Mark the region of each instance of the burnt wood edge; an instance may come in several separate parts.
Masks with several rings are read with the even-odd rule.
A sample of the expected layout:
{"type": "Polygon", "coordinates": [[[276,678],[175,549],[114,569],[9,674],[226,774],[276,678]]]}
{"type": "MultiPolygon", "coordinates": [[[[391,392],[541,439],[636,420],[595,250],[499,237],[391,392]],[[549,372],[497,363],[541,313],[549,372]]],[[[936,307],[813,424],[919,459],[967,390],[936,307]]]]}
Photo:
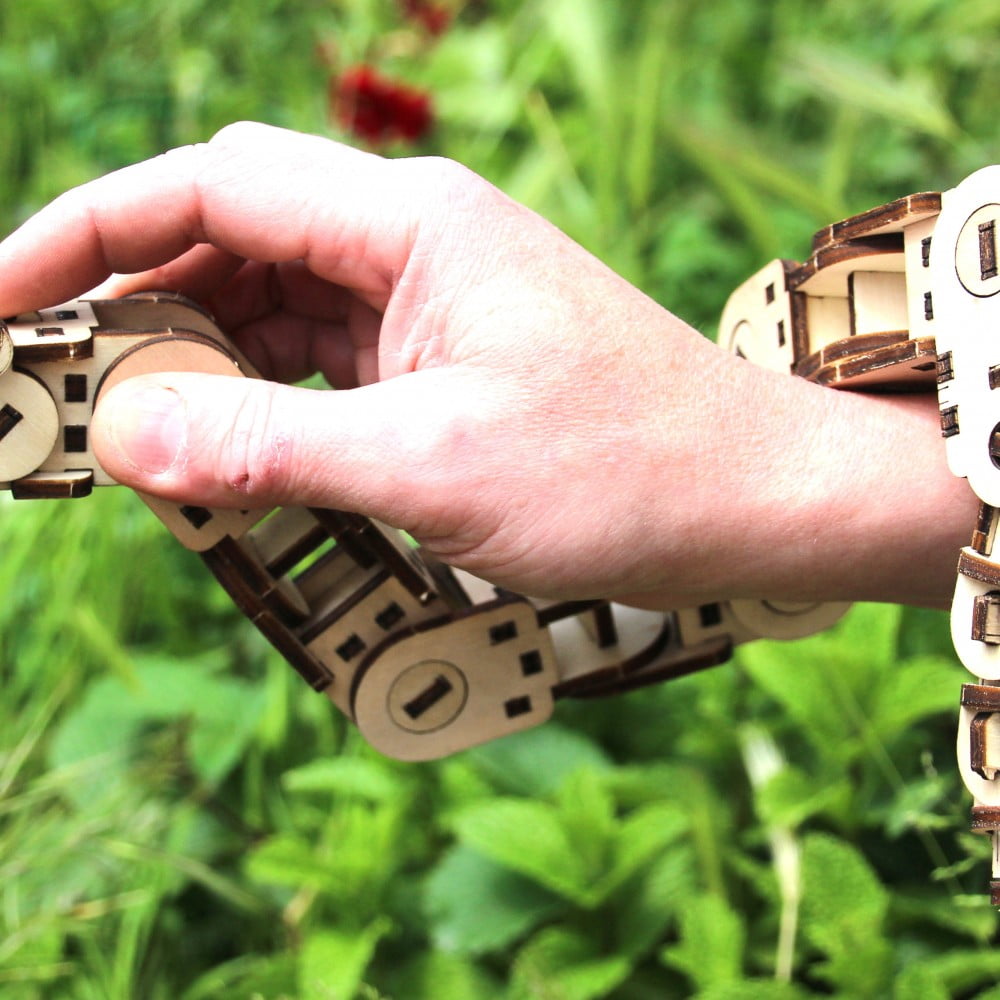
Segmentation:
{"type": "Polygon", "coordinates": [[[849,261],[890,254],[903,254],[904,246],[902,233],[889,233],[855,239],[850,242],[830,244],[815,252],[798,268],[788,274],[786,279],[788,290],[794,291],[822,270],[849,261]]]}
{"type": "Polygon", "coordinates": [[[236,541],[228,537],[201,554],[202,560],[238,608],[315,691],[323,691],[333,683],[333,673],[306,648],[289,627],[281,622],[241,573],[246,553],[235,553],[236,541]]]}
{"type": "MultiPolygon", "coordinates": [[[[371,648],[358,665],[351,679],[348,701],[352,720],[356,721],[355,703],[358,691],[365,675],[384,653],[393,646],[414,636],[444,628],[451,624],[500,608],[518,606],[527,607],[536,612],[527,598],[508,593],[495,600],[478,604],[420,622],[407,628],[396,631],[371,648]]],[[[538,628],[546,631],[540,623],[538,628]]]]}
{"type": "Polygon", "coordinates": [[[817,232],[812,239],[812,252],[821,251],[831,244],[856,239],[884,226],[904,222],[913,215],[930,215],[940,213],[942,202],[941,192],[918,192],[868,210],[827,226],[817,232]]]}

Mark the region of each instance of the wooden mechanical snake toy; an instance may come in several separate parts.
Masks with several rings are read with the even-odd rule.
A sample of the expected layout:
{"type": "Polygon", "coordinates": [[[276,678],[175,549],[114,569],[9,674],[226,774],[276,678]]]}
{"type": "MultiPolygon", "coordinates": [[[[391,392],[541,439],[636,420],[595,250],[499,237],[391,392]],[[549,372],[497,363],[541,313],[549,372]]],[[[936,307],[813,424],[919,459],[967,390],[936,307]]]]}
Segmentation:
{"type": "MultiPolygon", "coordinates": [[[[641,611],[603,601],[548,603],[511,593],[430,559],[402,533],[358,514],[309,508],[239,511],[177,505],[144,495],[143,499],[183,545],[198,552],[237,606],[312,688],[327,695],[378,751],[403,760],[429,760],[544,722],[561,696],[604,696],[691,673],[727,660],[736,644],[762,637],[796,639],[833,625],[848,606],[737,600],[663,612],[641,611]]],[[[972,827],[994,836],[993,903],[1000,905],[1000,558],[992,556],[1000,501],[1000,408],[990,401],[1000,382],[1000,340],[986,332],[1000,326],[999,165],[975,173],[950,192],[915,194],[820,230],[805,264],[775,260],[735,291],[722,314],[719,343],[756,364],[838,388],[937,390],[950,470],[967,479],[982,503],[970,546],[961,551],[951,625],[957,654],[977,680],[962,687],[958,751],[961,774],[974,799],[972,827]]],[[[254,368],[202,309],[175,294],[147,293],[116,300],[78,301],[0,322],[0,485],[19,499],[78,497],[112,481],[97,463],[87,441],[91,414],[102,393],[129,376],[161,371],[195,371],[255,377],[254,368]]]]}

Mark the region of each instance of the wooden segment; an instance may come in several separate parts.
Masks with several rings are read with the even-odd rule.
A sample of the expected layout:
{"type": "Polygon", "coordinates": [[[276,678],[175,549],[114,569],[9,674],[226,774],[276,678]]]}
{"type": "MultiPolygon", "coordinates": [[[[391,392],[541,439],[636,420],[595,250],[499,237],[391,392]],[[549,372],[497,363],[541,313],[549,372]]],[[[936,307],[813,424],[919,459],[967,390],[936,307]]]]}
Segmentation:
{"type": "Polygon", "coordinates": [[[322,526],[361,568],[370,568],[378,563],[378,557],[365,542],[362,536],[365,519],[359,515],[336,511],[314,508],[309,511],[322,526]]]}
{"type": "MultiPolygon", "coordinates": [[[[388,637],[404,635],[434,616],[433,607],[420,604],[398,580],[382,569],[374,572],[365,586],[347,595],[339,602],[333,596],[317,612],[316,617],[300,633],[312,654],[328,665],[334,674],[345,679],[344,684],[331,691],[330,696],[345,714],[351,716],[350,689],[353,678],[371,652],[385,642],[388,637]]],[[[446,628],[446,617],[435,618],[446,628]]]]}
{"type": "Polygon", "coordinates": [[[813,237],[813,252],[820,251],[836,243],[841,243],[866,236],[899,231],[908,226],[937,215],[941,210],[942,195],[937,192],[925,192],[909,195],[821,229],[813,237]]]}
{"type": "Polygon", "coordinates": [[[903,272],[905,268],[904,257],[904,241],[901,233],[897,234],[872,236],[846,243],[833,244],[816,252],[798,268],[788,274],[788,288],[792,291],[800,291],[816,297],[834,296],[846,299],[849,295],[848,278],[854,271],[879,272],[903,272]]]}
{"type": "Polygon", "coordinates": [[[976,524],[973,531],[970,547],[978,553],[987,557],[991,554],[997,523],[997,509],[987,504],[980,503],[976,524]]]}
{"type": "Polygon", "coordinates": [[[94,354],[93,331],[86,321],[93,317],[88,311],[75,308],[71,310],[60,310],[62,318],[58,318],[53,310],[44,312],[37,323],[20,322],[8,328],[13,345],[14,356],[18,365],[41,364],[91,359],[94,354]]]}
{"type": "Polygon", "coordinates": [[[13,339],[7,326],[3,321],[0,321],[0,375],[5,374],[11,367],[13,363],[14,351],[13,339]]]}
{"type": "Polygon", "coordinates": [[[907,280],[902,270],[896,273],[856,271],[851,273],[848,280],[848,288],[852,319],[852,335],[857,336],[881,335],[899,332],[908,337],[909,323],[907,305],[907,280]]]}
{"type": "Polygon", "coordinates": [[[954,437],[960,433],[959,409],[957,404],[944,407],[940,410],[940,425],[942,437],[947,438],[954,437]]]}
{"type": "Polygon", "coordinates": [[[301,632],[302,641],[308,645],[330,630],[354,611],[354,609],[370,595],[384,585],[392,577],[386,569],[370,571],[363,585],[352,587],[345,593],[338,590],[327,596],[324,603],[304,626],[301,632]]]}
{"type": "Polygon", "coordinates": [[[257,525],[249,536],[263,563],[274,576],[281,576],[291,571],[302,561],[317,550],[330,536],[305,507],[291,507],[278,509],[257,525]]]}
{"type": "Polygon", "coordinates": [[[107,335],[117,331],[145,334],[168,331],[197,333],[214,341],[236,360],[243,374],[250,377],[259,377],[259,373],[240,350],[216,325],[210,313],[195,302],[178,293],[160,292],[138,292],[120,299],[90,301],[99,329],[99,335],[107,335]]]}
{"type": "MultiPolygon", "coordinates": [[[[744,642],[759,638],[770,638],[784,640],[799,639],[830,627],[838,621],[851,606],[847,602],[783,602],[742,599],[728,602],[723,606],[728,623],[724,626],[734,642],[744,642]]],[[[690,620],[686,623],[682,615],[682,627],[690,631],[690,620]]]]}
{"type": "Polygon", "coordinates": [[[803,293],[790,291],[789,296],[792,325],[793,351],[793,364],[791,370],[797,374],[803,374],[797,369],[808,356],[810,352],[808,296],[803,293]]]}
{"type": "Polygon", "coordinates": [[[985,780],[992,781],[996,778],[1000,762],[1000,716],[991,712],[982,712],[975,715],[970,724],[970,766],[973,771],[985,780]]]}
{"type": "Polygon", "coordinates": [[[794,373],[807,377],[804,366],[807,359],[828,345],[839,342],[851,336],[851,319],[849,299],[845,296],[822,296],[804,295],[807,334],[806,357],[798,359],[794,373]]]}
{"type": "Polygon", "coordinates": [[[987,775],[994,771],[1000,758],[1000,744],[997,727],[1000,722],[1000,716],[995,713],[979,713],[975,709],[963,706],[960,711],[957,745],[957,763],[963,781],[978,806],[1000,807],[1000,782],[987,775]],[[982,716],[996,721],[984,722],[982,716]]]}
{"type": "Polygon", "coordinates": [[[953,378],[940,386],[940,412],[960,417],[944,425],[948,435],[945,444],[949,466],[954,474],[965,478],[982,502],[1000,507],[1000,473],[992,445],[998,418],[989,372],[1000,363],[1000,343],[993,334],[1000,322],[1000,277],[997,273],[997,221],[1000,217],[1000,167],[993,166],[977,171],[944,196],[941,214],[935,225],[928,271],[927,292],[931,294],[935,316],[947,318],[947,322],[937,322],[938,351],[952,355],[953,378]]]}
{"type": "Polygon", "coordinates": [[[17,500],[56,499],[73,499],[88,496],[92,491],[94,479],[92,469],[75,472],[61,473],[35,473],[11,483],[12,497],[17,500]]]}
{"type": "Polygon", "coordinates": [[[993,645],[1000,645],[1000,592],[992,592],[987,594],[977,595],[973,602],[972,630],[971,635],[974,640],[993,645]]]}
{"type": "MultiPolygon", "coordinates": [[[[829,360],[824,350],[813,356],[798,374],[825,386],[855,389],[876,389],[880,391],[921,391],[933,386],[935,381],[936,359],[934,341],[928,338],[918,340],[908,339],[906,335],[885,334],[881,345],[868,347],[858,344],[856,353],[844,353],[836,360],[829,360]]],[[[851,343],[834,345],[839,353],[842,345],[849,351],[851,343]]]]}
{"type": "Polygon", "coordinates": [[[332,673],[306,649],[288,626],[281,621],[266,605],[264,600],[243,576],[245,554],[237,550],[235,540],[227,539],[202,554],[203,560],[237,606],[300,675],[316,690],[326,690],[333,681],[332,673]]]}
{"type": "Polygon", "coordinates": [[[957,573],[970,578],[1000,588],[1000,566],[986,558],[966,548],[960,554],[957,573]]]}
{"type": "Polygon", "coordinates": [[[562,682],[555,687],[553,692],[556,698],[572,697],[576,698],[599,697],[629,692],[652,684],[680,678],[728,661],[732,656],[734,642],[727,636],[720,636],[693,647],[683,647],[676,644],[676,632],[666,623],[657,643],[645,650],[643,654],[613,667],[562,682]]]}
{"type": "MultiPolygon", "coordinates": [[[[953,355],[951,351],[936,354],[936,367],[935,371],[937,384],[939,385],[950,380],[954,377],[953,359],[953,355]]],[[[991,381],[991,388],[994,387],[991,381]]]]}
{"type": "Polygon", "coordinates": [[[961,694],[961,705],[977,713],[988,712],[1000,712],[1000,687],[992,685],[968,684],[963,684],[961,694]]]}
{"type": "Polygon", "coordinates": [[[334,676],[327,666],[311,654],[288,628],[265,608],[252,618],[252,623],[313,690],[329,692],[334,683],[334,676]]]}
{"type": "Polygon", "coordinates": [[[294,576],[294,582],[310,607],[315,609],[323,604],[336,589],[344,587],[349,589],[358,583],[345,582],[350,578],[356,581],[364,580],[371,574],[378,571],[378,567],[370,566],[366,569],[359,566],[342,546],[338,544],[322,555],[303,571],[294,576]]]}
{"type": "Polygon", "coordinates": [[[60,425],[56,402],[41,380],[28,373],[10,369],[0,377],[0,482],[6,483],[24,478],[42,468],[59,439],[60,425]]]}
{"type": "Polygon", "coordinates": [[[985,833],[1000,830],[1000,807],[979,805],[972,807],[970,827],[973,833],[985,833]]]}
{"type": "Polygon", "coordinates": [[[778,371],[789,372],[794,362],[794,324],[791,301],[787,291],[787,274],[796,267],[795,262],[778,260],[772,262],[745,282],[730,296],[720,320],[718,342],[724,349],[763,367],[778,371]]]}
{"type": "Polygon", "coordinates": [[[618,634],[612,605],[607,602],[601,602],[589,613],[582,616],[584,625],[599,648],[605,649],[618,644],[618,634]]]}
{"type": "MultiPolygon", "coordinates": [[[[96,390],[96,402],[105,393],[125,380],[141,375],[163,372],[202,372],[219,375],[242,376],[236,360],[213,339],[197,333],[154,335],[125,350],[108,367],[96,390]]],[[[139,492],[141,497],[184,547],[197,551],[206,551],[228,537],[238,537],[266,515],[268,511],[241,511],[236,509],[218,508],[196,510],[139,492]]]]}
{"type": "Polygon", "coordinates": [[[552,713],[552,686],[557,679],[556,659],[547,631],[539,626],[534,610],[526,601],[514,600],[481,606],[455,616],[439,627],[420,629],[389,639],[366,657],[355,677],[352,689],[352,710],[362,735],[378,750],[403,761],[433,759],[542,722],[552,713]],[[430,722],[420,710],[426,704],[430,722]]]}
{"type": "Polygon", "coordinates": [[[973,638],[976,598],[1000,589],[997,585],[979,577],[996,577],[996,565],[970,548],[962,550],[963,558],[960,565],[963,570],[971,570],[970,574],[961,571],[957,575],[951,615],[951,636],[957,656],[964,666],[982,683],[1000,681],[1000,645],[982,642],[973,638]]]}

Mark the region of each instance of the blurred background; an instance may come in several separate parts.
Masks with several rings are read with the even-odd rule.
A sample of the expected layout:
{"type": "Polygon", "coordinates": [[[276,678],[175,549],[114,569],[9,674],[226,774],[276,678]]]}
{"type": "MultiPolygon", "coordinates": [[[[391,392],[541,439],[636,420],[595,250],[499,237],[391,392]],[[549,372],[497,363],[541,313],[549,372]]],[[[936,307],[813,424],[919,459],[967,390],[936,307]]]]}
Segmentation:
{"type": "MultiPolygon", "coordinates": [[[[954,771],[954,732],[963,670],[952,657],[943,613],[858,606],[836,631],[793,645],[758,644],[717,670],[604,703],[562,704],[550,726],[433,765],[398,765],[368,750],[325,701],[309,692],[232,608],[194,557],[175,546],[134,496],[111,489],[78,503],[0,506],[0,996],[14,998],[271,998],[453,1000],[865,997],[1000,997],[996,914],[985,897],[990,843],[967,833],[969,800],[954,771]]],[[[546,216],[659,301],[710,334],[729,291],[774,255],[802,260],[818,227],[909,192],[945,188],[998,157],[995,96],[1000,88],[1000,8],[977,0],[798,3],[782,0],[264,0],[75,0],[0,0],[0,227],[5,233],[66,187],[176,145],[203,140],[232,119],[251,118],[343,139],[391,155],[440,154],[459,159],[546,216]]]]}

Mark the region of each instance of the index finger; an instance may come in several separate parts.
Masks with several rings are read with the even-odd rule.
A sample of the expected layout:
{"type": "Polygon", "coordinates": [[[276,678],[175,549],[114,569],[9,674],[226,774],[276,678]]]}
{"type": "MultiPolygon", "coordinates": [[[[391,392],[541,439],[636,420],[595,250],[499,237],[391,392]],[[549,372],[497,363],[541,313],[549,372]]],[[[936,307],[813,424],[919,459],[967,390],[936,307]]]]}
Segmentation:
{"type": "Polygon", "coordinates": [[[405,267],[417,226],[415,207],[422,200],[407,194],[407,179],[420,183],[412,171],[401,177],[400,164],[317,137],[248,122],[226,127],[206,144],[183,147],[103,177],[63,194],[0,244],[0,316],[56,304],[81,294],[116,272],[133,273],[164,265],[199,244],[210,244],[248,259],[269,262],[303,259],[318,276],[353,289],[373,304],[383,306],[394,281],[405,267]]]}

